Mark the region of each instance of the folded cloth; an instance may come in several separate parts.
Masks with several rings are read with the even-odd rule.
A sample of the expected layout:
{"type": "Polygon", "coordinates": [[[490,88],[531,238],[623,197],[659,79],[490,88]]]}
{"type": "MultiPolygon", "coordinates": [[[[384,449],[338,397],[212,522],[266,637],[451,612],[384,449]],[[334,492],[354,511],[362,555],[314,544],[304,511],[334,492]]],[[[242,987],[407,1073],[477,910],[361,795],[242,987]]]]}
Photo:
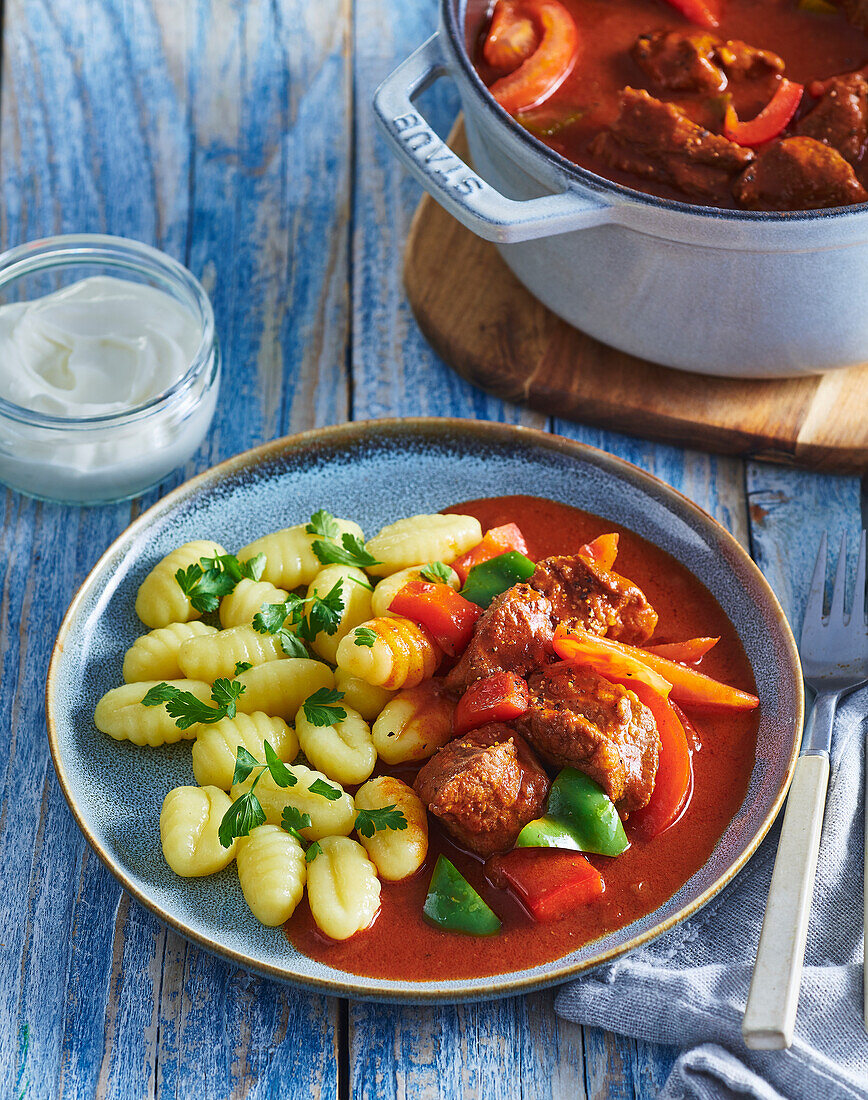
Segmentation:
{"type": "Polygon", "coordinates": [[[741,1038],[741,1025],[777,846],[778,824],[740,875],[704,910],[652,943],[560,989],[555,1010],[567,1019],[650,1041],[675,1045],[682,1050],[663,1091],[660,1100],[718,1100],[753,1097],[763,1100],[866,1100],[868,1096],[868,1042],[862,1016],[864,806],[865,797],[863,757],[868,726],[868,691],[863,690],[843,701],[836,718],[831,774],[794,1043],[789,1051],[759,1052],[746,1049],[741,1038]]]}

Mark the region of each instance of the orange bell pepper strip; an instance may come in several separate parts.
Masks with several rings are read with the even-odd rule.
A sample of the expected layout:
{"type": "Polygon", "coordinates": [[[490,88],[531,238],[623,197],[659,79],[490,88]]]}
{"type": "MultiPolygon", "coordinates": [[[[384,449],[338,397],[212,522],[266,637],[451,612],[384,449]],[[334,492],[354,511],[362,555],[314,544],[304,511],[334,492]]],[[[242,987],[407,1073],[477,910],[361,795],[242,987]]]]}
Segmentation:
{"type": "Polygon", "coordinates": [[[450,567],[458,574],[462,587],[466,582],[471,568],[484,562],[508,552],[515,551],[527,556],[528,548],[522,532],[516,524],[511,523],[489,529],[479,543],[453,562],[450,567]]]}
{"type": "Polygon", "coordinates": [[[517,848],[501,856],[494,856],[485,863],[486,875],[495,886],[507,886],[516,894],[535,920],[542,922],[560,919],[574,911],[577,906],[586,904],[601,896],[606,888],[603,877],[583,855],[573,851],[545,848],[517,848]]]}
{"type": "Polygon", "coordinates": [[[678,642],[661,644],[643,647],[643,651],[683,664],[691,664],[697,662],[719,642],[719,637],[698,637],[678,642]]]}
{"type": "Polygon", "coordinates": [[[461,654],[469,642],[478,619],[482,613],[482,608],[463,597],[448,585],[431,583],[419,580],[409,582],[400,589],[389,605],[389,610],[426,628],[443,651],[453,657],[461,654]]]}
{"type": "Polygon", "coordinates": [[[484,61],[493,68],[506,74],[513,71],[534,52],[539,43],[539,35],[532,21],[528,16],[520,14],[519,5],[513,0],[501,0],[495,7],[483,48],[484,61]]]}
{"type": "Polygon", "coordinates": [[[693,776],[691,755],[683,725],[669,700],[643,683],[637,682],[630,685],[635,694],[651,711],[654,716],[660,741],[660,755],[654,787],[649,802],[630,816],[629,823],[631,835],[643,840],[649,840],[658,835],[676,821],[687,804],[692,794],[693,776]]]}
{"type": "Polygon", "coordinates": [[[801,101],[804,91],[803,85],[782,78],[773,97],[767,105],[754,119],[747,121],[740,121],[732,105],[727,106],[724,118],[723,134],[728,139],[740,145],[753,147],[768,143],[781,134],[792,119],[801,101]]]}
{"type": "Polygon", "coordinates": [[[703,0],[667,0],[668,3],[694,24],[715,30],[719,25],[719,14],[715,8],[703,0]]]}
{"type": "Polygon", "coordinates": [[[489,89],[496,101],[511,115],[540,104],[556,90],[574,67],[579,49],[579,33],[572,16],[558,0],[523,0],[521,8],[541,30],[538,47],[512,72],[494,82],[489,89]]]}
{"type": "Polygon", "coordinates": [[[453,733],[458,736],[492,722],[504,722],[520,716],[527,711],[530,701],[529,689],[526,682],[514,672],[499,671],[471,685],[458,702],[453,717],[453,733]]]}
{"type": "Polygon", "coordinates": [[[619,538],[619,533],[607,533],[599,536],[589,543],[583,545],[578,551],[578,556],[603,571],[612,572],[617,555],[619,538]]]}
{"type": "Polygon", "coordinates": [[[625,678],[636,679],[649,685],[682,705],[714,710],[724,709],[753,710],[760,704],[758,698],[754,695],[715,680],[698,671],[650,652],[609,639],[595,636],[575,628],[571,630],[562,625],[555,631],[554,650],[562,659],[590,666],[606,678],[625,682],[625,678]],[[668,683],[670,691],[664,691],[668,683]]]}

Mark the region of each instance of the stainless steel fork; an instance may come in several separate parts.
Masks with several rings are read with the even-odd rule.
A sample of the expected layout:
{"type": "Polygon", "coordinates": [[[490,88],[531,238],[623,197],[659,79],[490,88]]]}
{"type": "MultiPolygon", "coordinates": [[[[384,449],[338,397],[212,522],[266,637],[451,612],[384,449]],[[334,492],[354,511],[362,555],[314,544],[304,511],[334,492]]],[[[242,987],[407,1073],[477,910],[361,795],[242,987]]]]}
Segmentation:
{"type": "Polygon", "coordinates": [[[804,733],[801,750],[788,798],[742,1030],[746,1046],[756,1049],[784,1049],[792,1044],[829,775],[829,760],[835,712],[840,698],[868,680],[868,630],[865,619],[866,535],[863,530],[859,551],[854,595],[849,619],[844,614],[846,579],[846,538],[842,540],[828,618],[823,616],[827,549],[827,538],[823,535],[811,584],[800,642],[800,651],[806,683],[817,693],[804,733]]]}

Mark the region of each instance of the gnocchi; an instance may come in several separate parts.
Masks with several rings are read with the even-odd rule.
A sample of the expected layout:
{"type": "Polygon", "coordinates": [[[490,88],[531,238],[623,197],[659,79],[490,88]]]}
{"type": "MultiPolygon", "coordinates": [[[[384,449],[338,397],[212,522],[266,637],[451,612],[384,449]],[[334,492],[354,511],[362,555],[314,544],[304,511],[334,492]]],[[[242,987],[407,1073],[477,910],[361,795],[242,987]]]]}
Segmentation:
{"type": "Polygon", "coordinates": [[[438,560],[448,565],[482,540],[481,524],[474,517],[449,514],[409,516],[386,526],[366,544],[366,549],[379,562],[367,570],[374,576],[385,577],[407,568],[438,560]]]}
{"type": "Polygon", "coordinates": [[[201,617],[201,612],[197,611],[176,581],[175,573],[204,558],[225,555],[226,551],[221,545],[213,541],[198,540],[187,543],[172,551],[153,567],[139,588],[135,603],[135,611],[142,622],[150,628],[161,628],[173,623],[184,623],[201,617]]]}
{"type": "Polygon", "coordinates": [[[340,580],[343,605],[337,630],[331,634],[324,632],[318,634],[312,644],[313,651],[334,665],[339,643],[351,630],[371,617],[372,586],[361,569],[340,565],[330,565],[320,570],[308,588],[308,596],[325,596],[340,580]]]}
{"type": "Polygon", "coordinates": [[[217,633],[216,628],[197,621],[186,623],[175,623],[153,630],[137,639],[124,655],[123,678],[128,683],[147,681],[163,681],[185,677],[178,662],[178,654],[182,645],[189,639],[217,633]]]}
{"type": "MultiPolygon", "coordinates": [[[[403,569],[384,578],[375,586],[371,602],[371,612],[373,617],[399,617],[393,612],[389,611],[389,606],[397,594],[404,586],[412,581],[423,580],[422,573],[423,566],[418,566],[403,569]]],[[[449,568],[449,586],[456,590],[460,588],[460,580],[457,573],[449,568]]]]}
{"type": "Polygon", "coordinates": [[[226,867],[235,856],[238,841],[234,839],[228,848],[222,847],[218,834],[220,823],[231,804],[226,792],[213,786],[200,787],[182,786],[169,791],[163,803],[160,818],[160,833],[164,857],[173,871],[182,877],[198,877],[212,874],[226,867]]]}
{"type": "Polygon", "coordinates": [[[358,712],[345,706],[346,717],[329,726],[317,726],[308,721],[302,707],[296,715],[295,728],[300,746],[307,759],[317,768],[344,785],[362,784],[371,774],[377,761],[377,753],[373,743],[370,727],[358,712]]]}
{"type": "Polygon", "coordinates": [[[357,792],[354,800],[357,810],[375,810],[394,805],[404,816],[408,828],[401,830],[379,829],[369,838],[358,831],[358,838],[376,867],[380,878],[390,881],[398,881],[415,873],[424,862],[428,852],[428,829],[426,808],[410,786],[392,776],[380,776],[366,782],[357,792]]]}
{"type": "Polygon", "coordinates": [[[341,668],[337,668],[335,674],[335,687],[342,695],[342,705],[350,707],[359,712],[366,721],[370,723],[376,718],[395,693],[384,688],[370,684],[341,668]]]}
{"type": "Polygon", "coordinates": [[[413,687],[434,674],[443,654],[429,632],[423,627],[404,618],[379,618],[369,620],[348,634],[337,647],[336,661],[339,668],[374,685],[393,690],[405,687],[413,687]],[[362,642],[365,631],[371,639],[371,645],[362,642]]]}
{"type": "Polygon", "coordinates": [[[274,604],[286,602],[289,592],[266,581],[255,581],[248,578],[244,578],[239,581],[234,590],[222,599],[219,609],[219,616],[221,624],[224,629],[252,623],[253,618],[260,610],[263,604],[274,604]]]}
{"type": "MultiPolygon", "coordinates": [[[[110,690],[99,700],[94,713],[94,722],[99,730],[117,740],[126,740],[141,746],[146,745],[154,747],[196,737],[200,726],[194,725],[185,730],[180,730],[163,705],[147,707],[142,704],[143,697],[160,681],[143,681],[123,685],[110,690]]],[[[211,685],[205,682],[186,679],[168,681],[172,686],[195,695],[202,702],[211,702],[211,685]]]]}
{"type": "Polygon", "coordinates": [[[370,925],[380,908],[380,884],[374,865],[361,845],[347,836],[328,836],[321,841],[321,851],[308,866],[308,898],[312,915],[318,927],[333,940],[344,940],[370,925]]]}
{"type": "Polygon", "coordinates": [[[276,636],[269,634],[260,634],[250,625],[241,625],[198,637],[191,638],[182,644],[178,653],[178,662],[184,675],[193,679],[213,680],[224,677],[234,678],[237,664],[242,663],[258,666],[285,658],[286,654],[276,636]]]}
{"type": "MultiPolygon", "coordinates": [[[[288,768],[297,781],[294,786],[284,788],[277,785],[269,772],[265,771],[254,789],[269,824],[280,825],[284,808],[288,805],[294,806],[300,813],[310,815],[311,825],[298,830],[306,840],[314,841],[330,835],[349,835],[353,830],[356,816],[353,798],[336,782],[328,778],[325,774],[302,765],[293,765],[288,768]],[[318,780],[338,792],[338,799],[330,799],[310,789],[318,780]]],[[[233,786],[231,793],[233,801],[249,790],[255,778],[255,774],[241,783],[233,786]]]]}
{"type": "Polygon", "coordinates": [[[264,760],[264,741],[268,741],[282,762],[292,761],[298,753],[299,743],[295,731],[280,718],[268,716],[260,711],[249,714],[239,713],[233,718],[224,718],[212,725],[200,726],[192,751],[193,772],[197,783],[202,787],[212,785],[228,791],[232,783],[238,746],[242,747],[258,760],[264,760]]]}
{"type": "Polygon", "coordinates": [[[379,756],[389,765],[426,760],[451,739],[455,704],[443,691],[442,681],[427,681],[415,687],[399,692],[383,709],[373,725],[372,739],[379,756]]]}
{"type": "Polygon", "coordinates": [[[245,691],[237,700],[237,710],[246,713],[262,711],[269,715],[291,721],[304,700],[321,688],[334,689],[334,674],[325,664],[307,658],[290,658],[259,665],[242,673],[235,679],[245,686],[245,691]]]}
{"type": "Polygon", "coordinates": [[[296,838],[275,825],[265,824],[251,830],[249,836],[238,841],[236,863],[240,885],[246,901],[254,915],[264,926],[275,927],[281,925],[289,919],[302,897],[307,877],[307,871],[304,851],[296,838]]]}
{"type": "MultiPolygon", "coordinates": [[[[320,536],[307,533],[303,523],[258,538],[239,551],[239,558],[250,558],[262,552],[267,557],[262,579],[288,591],[302,585],[310,584],[322,567],[320,562],[313,550],[312,545],[320,536]]],[[[349,533],[363,540],[363,533],[360,527],[352,521],[338,519],[336,522],[341,534],[349,533]]]]}

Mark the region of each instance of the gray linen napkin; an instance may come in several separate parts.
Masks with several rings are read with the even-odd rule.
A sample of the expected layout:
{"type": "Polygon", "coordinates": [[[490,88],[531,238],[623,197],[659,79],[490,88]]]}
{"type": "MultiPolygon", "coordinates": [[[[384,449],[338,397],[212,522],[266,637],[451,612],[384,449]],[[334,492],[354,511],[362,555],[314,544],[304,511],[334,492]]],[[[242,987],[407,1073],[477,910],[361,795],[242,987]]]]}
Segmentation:
{"type": "Polygon", "coordinates": [[[675,1045],[683,1050],[661,1094],[661,1100],[718,1100],[753,1097],[763,1100],[864,1100],[868,1095],[868,1041],[862,1021],[862,895],[865,797],[863,759],[868,720],[868,691],[862,690],[842,703],[836,721],[831,776],[794,1044],[787,1052],[756,1052],[745,1049],[740,1030],[777,844],[777,824],[741,875],[703,911],[647,946],[559,990],[555,1010],[568,1019],[650,1041],[675,1045]]]}

